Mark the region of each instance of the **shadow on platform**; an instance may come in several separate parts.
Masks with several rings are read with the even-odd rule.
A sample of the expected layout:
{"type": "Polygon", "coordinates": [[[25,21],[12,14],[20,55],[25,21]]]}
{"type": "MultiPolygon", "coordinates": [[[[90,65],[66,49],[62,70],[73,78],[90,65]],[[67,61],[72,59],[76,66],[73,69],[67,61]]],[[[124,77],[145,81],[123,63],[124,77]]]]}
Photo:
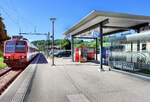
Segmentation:
{"type": "Polygon", "coordinates": [[[30,64],[47,64],[48,62],[44,55],[41,53],[39,53],[39,55],[34,59],[37,59],[38,56],[40,57],[38,61],[37,63],[36,60],[33,60],[30,64]]]}
{"type": "Polygon", "coordinates": [[[97,60],[91,60],[87,62],[91,62],[96,64],[98,64],[101,63],[97,60]]]}
{"type": "Polygon", "coordinates": [[[44,55],[42,54],[40,54],[40,56],[39,60],[37,64],[47,64],[48,62],[44,55]]]}

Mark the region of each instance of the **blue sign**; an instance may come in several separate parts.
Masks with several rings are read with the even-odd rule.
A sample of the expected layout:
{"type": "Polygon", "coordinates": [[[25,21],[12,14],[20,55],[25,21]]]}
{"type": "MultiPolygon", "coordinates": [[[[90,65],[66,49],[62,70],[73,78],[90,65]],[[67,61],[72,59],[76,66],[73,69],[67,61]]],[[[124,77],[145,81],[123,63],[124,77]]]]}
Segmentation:
{"type": "Polygon", "coordinates": [[[66,35],[65,38],[69,39],[70,37],[70,35],[66,35]]]}
{"type": "Polygon", "coordinates": [[[93,33],[93,37],[97,38],[97,37],[101,36],[100,35],[98,31],[94,31],[93,33]]]}

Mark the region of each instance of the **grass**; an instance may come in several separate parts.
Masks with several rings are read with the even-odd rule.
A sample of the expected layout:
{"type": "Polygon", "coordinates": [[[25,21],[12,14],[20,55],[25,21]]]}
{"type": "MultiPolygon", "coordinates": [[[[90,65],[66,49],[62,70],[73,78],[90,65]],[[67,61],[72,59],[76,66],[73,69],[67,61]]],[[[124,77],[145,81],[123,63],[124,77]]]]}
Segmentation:
{"type": "Polygon", "coordinates": [[[0,57],[0,69],[4,68],[5,66],[6,68],[6,64],[4,63],[3,62],[3,57],[0,57]]]}

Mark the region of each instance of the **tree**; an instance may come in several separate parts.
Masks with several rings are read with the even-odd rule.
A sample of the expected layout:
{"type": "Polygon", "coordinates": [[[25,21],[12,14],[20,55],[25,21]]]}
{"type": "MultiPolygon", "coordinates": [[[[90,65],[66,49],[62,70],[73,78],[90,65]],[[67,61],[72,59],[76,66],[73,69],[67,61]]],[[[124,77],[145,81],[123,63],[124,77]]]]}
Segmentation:
{"type": "Polygon", "coordinates": [[[1,54],[3,50],[4,41],[10,39],[10,38],[7,34],[7,29],[6,31],[5,26],[2,20],[3,20],[1,16],[0,18],[0,50],[1,54]]]}
{"type": "Polygon", "coordinates": [[[70,50],[71,48],[71,44],[70,40],[66,39],[63,39],[62,41],[61,39],[60,46],[61,49],[70,50]]]}
{"type": "Polygon", "coordinates": [[[10,39],[10,38],[7,34],[7,29],[6,31],[5,26],[2,20],[3,20],[1,16],[0,18],[0,41],[4,41],[10,39]]]}

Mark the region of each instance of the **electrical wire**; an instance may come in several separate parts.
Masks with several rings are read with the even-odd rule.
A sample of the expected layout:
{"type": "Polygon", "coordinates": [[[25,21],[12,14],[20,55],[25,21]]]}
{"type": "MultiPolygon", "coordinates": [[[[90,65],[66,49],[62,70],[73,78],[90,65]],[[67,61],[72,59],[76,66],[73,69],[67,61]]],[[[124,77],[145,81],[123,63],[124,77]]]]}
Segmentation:
{"type": "MultiPolygon", "coordinates": [[[[17,9],[15,5],[14,7],[14,2],[13,4],[12,0],[4,0],[3,3],[5,2],[5,6],[6,4],[5,9],[0,4],[2,11],[3,9],[3,12],[7,15],[8,19],[9,19],[15,24],[18,26],[19,32],[22,30],[20,30],[21,28],[21,24],[20,22],[21,20],[26,24],[22,26],[24,27],[27,26],[25,27],[30,28],[28,27],[32,25],[34,28],[35,24],[34,26],[33,23],[32,24],[29,20],[25,20],[27,19],[19,13],[18,8],[17,9]],[[8,11],[11,12],[13,12],[13,17],[9,14],[11,13],[8,13],[8,11]],[[14,15],[15,17],[17,19],[14,19],[14,15]]],[[[35,31],[35,28],[34,29],[35,31]]]]}
{"type": "Polygon", "coordinates": [[[5,8],[0,7],[0,9],[4,12],[2,13],[6,13],[5,14],[8,18],[11,22],[12,20],[12,23],[16,24],[19,28],[20,26],[20,24],[13,19],[4,9],[5,8]]]}

